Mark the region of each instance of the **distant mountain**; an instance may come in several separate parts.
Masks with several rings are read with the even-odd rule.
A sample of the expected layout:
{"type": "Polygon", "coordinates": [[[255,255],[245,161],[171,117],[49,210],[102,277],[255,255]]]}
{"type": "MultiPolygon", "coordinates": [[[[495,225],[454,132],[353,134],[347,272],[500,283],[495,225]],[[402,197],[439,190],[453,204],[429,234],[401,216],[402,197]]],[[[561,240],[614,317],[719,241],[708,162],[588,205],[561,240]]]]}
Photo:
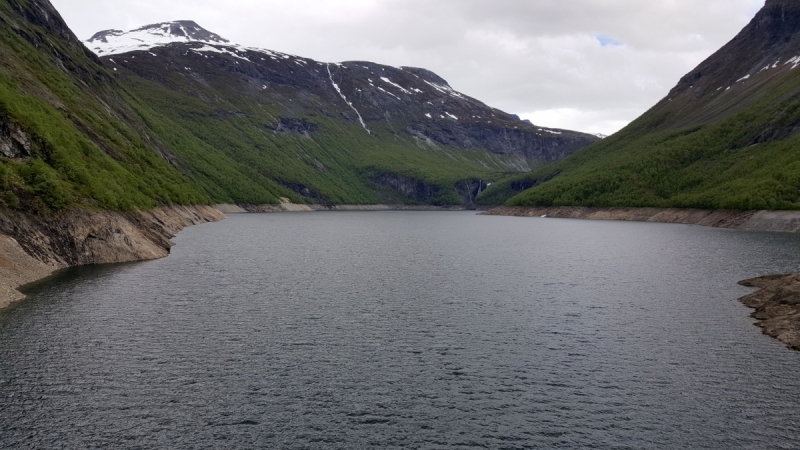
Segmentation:
{"type": "Polygon", "coordinates": [[[654,206],[741,209],[800,209],[800,32],[800,2],[793,0],[768,0],[762,10],[734,39],[680,80],[665,98],[622,131],[548,167],[495,184],[479,201],[493,205],[507,200],[510,205],[654,206]]]}
{"type": "MultiPolygon", "coordinates": [[[[459,201],[457,197],[441,198],[442,192],[454,192],[452,185],[464,186],[462,178],[491,178],[490,172],[521,172],[560,159],[598,139],[593,135],[538,127],[454,90],[444,79],[425,69],[406,67],[398,68],[367,62],[324,63],[275,51],[237,46],[189,21],[154,24],[127,33],[114,30],[99,32],[85,44],[117,73],[122,84],[165,118],[170,118],[209,146],[208,151],[241,164],[243,154],[248,154],[247,170],[257,167],[272,180],[311,201],[336,202],[373,202],[382,201],[445,202],[459,201]],[[336,175],[314,167],[328,167],[331,158],[349,157],[347,178],[359,177],[372,189],[391,192],[378,198],[364,193],[354,197],[332,188],[336,175]],[[295,175],[309,168],[294,167],[289,175],[286,166],[298,165],[300,160],[315,161],[300,179],[295,175]],[[464,166],[452,172],[461,175],[442,177],[443,170],[454,164],[464,166]],[[282,148],[286,145],[304,147],[299,156],[282,148]],[[276,142],[298,135],[306,139],[291,143],[276,142]],[[184,110],[185,105],[197,103],[199,111],[184,110]],[[315,139],[329,140],[326,149],[315,139]],[[331,154],[330,148],[339,148],[342,155],[331,154]],[[204,136],[210,128],[219,130],[211,136],[204,136]],[[265,128],[278,136],[264,136],[265,128]],[[427,161],[420,164],[420,150],[427,161]]],[[[200,168],[206,156],[175,151],[194,173],[205,172],[202,183],[210,193],[233,177],[254,178],[239,171],[211,174],[200,168]]],[[[256,199],[241,197],[236,187],[211,195],[221,200],[242,202],[256,199]]],[[[467,182],[470,186],[460,199],[469,202],[484,188],[481,183],[467,182]]]]}

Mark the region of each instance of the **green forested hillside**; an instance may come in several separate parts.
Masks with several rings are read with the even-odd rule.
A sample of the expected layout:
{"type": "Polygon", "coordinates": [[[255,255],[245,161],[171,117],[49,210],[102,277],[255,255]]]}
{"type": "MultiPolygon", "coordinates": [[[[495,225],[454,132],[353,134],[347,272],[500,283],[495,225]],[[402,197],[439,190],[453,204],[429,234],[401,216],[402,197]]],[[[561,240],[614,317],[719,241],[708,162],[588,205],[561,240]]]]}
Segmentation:
{"type": "Polygon", "coordinates": [[[284,107],[278,103],[250,98],[235,89],[224,91],[219,87],[229,84],[224,81],[207,88],[206,92],[197,92],[202,86],[187,84],[185,80],[172,80],[175,84],[156,83],[127,72],[119,76],[130,102],[155,133],[189,169],[190,176],[217,202],[261,204],[277,203],[282,196],[296,202],[344,204],[407,203],[461,204],[462,200],[454,187],[459,181],[490,180],[509,169],[501,163],[502,159],[480,150],[449,149],[445,147],[423,148],[408,139],[397,138],[389,127],[373,126],[371,136],[360,126],[325,114],[323,107],[307,107],[288,118],[284,107]],[[390,175],[424,184],[431,193],[415,199],[374,183],[382,175],[390,175]],[[282,123],[303,129],[280,129],[282,123]],[[215,102],[206,102],[201,98],[215,98],[215,102]]]}
{"type": "Polygon", "coordinates": [[[165,203],[202,203],[210,201],[208,196],[157,153],[158,143],[147,140],[144,124],[115,91],[116,85],[111,76],[71,33],[55,13],[32,1],[16,2],[0,1],[0,150],[0,175],[1,201],[5,206],[59,209],[71,204],[114,209],[148,208],[165,203]]]}
{"type": "Polygon", "coordinates": [[[495,184],[479,198],[479,203],[521,206],[635,206],[746,209],[800,209],[800,86],[800,72],[793,58],[800,53],[800,5],[792,1],[770,0],[753,21],[730,43],[681,80],[669,96],[622,131],[567,158],[528,174],[507,179],[495,184]]]}

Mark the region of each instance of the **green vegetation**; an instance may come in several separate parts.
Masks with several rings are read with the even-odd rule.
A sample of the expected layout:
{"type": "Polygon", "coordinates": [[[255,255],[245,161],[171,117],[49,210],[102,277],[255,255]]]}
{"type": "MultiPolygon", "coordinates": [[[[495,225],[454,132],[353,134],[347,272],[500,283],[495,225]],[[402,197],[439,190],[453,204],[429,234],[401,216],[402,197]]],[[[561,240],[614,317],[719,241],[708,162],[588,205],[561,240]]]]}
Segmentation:
{"type": "Polygon", "coordinates": [[[282,196],[296,203],[351,204],[373,204],[385,202],[420,203],[376,184],[374,180],[382,175],[395,174],[430,186],[439,193],[423,200],[427,205],[463,204],[453,186],[464,179],[495,179],[504,167],[500,158],[487,152],[445,148],[422,148],[410,138],[397,134],[392,127],[403,129],[400,124],[372,124],[370,135],[360,126],[326,114],[323,106],[306,108],[291,118],[314,128],[309,137],[296,132],[279,132],[275,128],[288,112],[279,99],[256,98],[242,94],[243,89],[225,88],[237,84],[235,79],[212,84],[199,83],[179,72],[158,74],[167,78],[159,84],[121,69],[120,75],[128,101],[156,135],[185,166],[187,174],[217,203],[276,204],[282,196]],[[214,97],[214,102],[201,100],[214,97]]]}
{"type": "MultiPolygon", "coordinates": [[[[141,129],[136,129],[135,116],[112,90],[111,76],[85,54],[82,46],[53,37],[52,31],[21,19],[8,2],[0,2],[0,136],[14,134],[28,146],[18,159],[0,158],[0,200],[5,206],[58,210],[73,204],[91,208],[126,210],[151,208],[160,204],[188,204],[208,202],[208,197],[187,178],[179,173],[154,151],[142,137],[141,129]]],[[[22,8],[35,8],[24,2],[22,8]]]]}
{"type": "Polygon", "coordinates": [[[794,134],[795,124],[800,123],[800,77],[792,72],[766,88],[746,93],[747,98],[737,98],[737,108],[731,108],[732,101],[723,102],[722,91],[709,96],[701,102],[681,97],[661,103],[618,134],[578,152],[570,157],[525,175],[511,177],[495,184],[477,199],[482,204],[505,204],[511,206],[593,206],[672,207],[745,210],[762,209],[800,209],[800,136],[794,134]],[[669,125],[685,118],[686,110],[697,116],[722,117],[710,123],[697,120],[695,125],[676,128],[669,125]]]}

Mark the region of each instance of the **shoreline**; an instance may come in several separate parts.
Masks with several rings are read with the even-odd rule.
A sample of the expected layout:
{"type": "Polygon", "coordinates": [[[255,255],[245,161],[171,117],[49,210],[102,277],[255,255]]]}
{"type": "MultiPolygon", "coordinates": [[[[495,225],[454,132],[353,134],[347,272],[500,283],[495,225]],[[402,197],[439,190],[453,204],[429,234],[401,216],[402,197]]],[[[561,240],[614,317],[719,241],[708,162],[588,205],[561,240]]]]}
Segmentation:
{"type": "Polygon", "coordinates": [[[52,217],[44,217],[0,208],[0,311],[26,298],[18,289],[49,277],[61,270],[79,266],[144,261],[167,257],[173,244],[170,240],[185,227],[224,220],[227,214],[344,211],[468,211],[464,206],[443,207],[424,205],[415,206],[399,205],[300,205],[287,202],[276,205],[220,205],[168,206],[137,212],[93,212],[77,209],[60,213],[52,217]]]}
{"type": "Polygon", "coordinates": [[[749,231],[783,232],[796,233],[800,232],[800,211],[746,211],[667,208],[586,207],[518,207],[500,206],[480,214],[487,215],[522,217],[537,217],[594,220],[608,220],[665,223],[684,224],[749,231]]]}
{"type": "MultiPolygon", "coordinates": [[[[142,261],[167,257],[173,244],[170,239],[186,227],[225,219],[225,214],[338,211],[468,211],[465,207],[407,206],[403,205],[337,205],[333,206],[280,204],[276,205],[217,205],[213,206],[163,207],[148,211],[128,213],[75,210],[47,218],[0,209],[0,311],[27,298],[17,289],[53,275],[57,271],[76,266],[142,261]]],[[[800,232],[800,211],[735,211],[641,208],[530,207],[500,207],[479,213],[485,215],[630,221],[687,224],[749,231],[800,232]]],[[[800,350],[800,273],[786,275],[771,275],[740,281],[740,285],[760,289],[738,299],[746,306],[756,310],[750,315],[765,334],[783,343],[792,350],[800,350]]]]}
{"type": "Polygon", "coordinates": [[[364,212],[373,211],[488,211],[488,207],[479,207],[475,209],[470,209],[463,206],[444,206],[422,205],[402,205],[398,204],[394,205],[381,204],[369,205],[326,205],[314,204],[306,205],[287,203],[283,203],[276,205],[221,204],[214,205],[214,207],[226,214],[261,213],[302,212],[350,211],[360,211],[364,212]]]}
{"type": "Polygon", "coordinates": [[[0,311],[26,298],[18,288],[48,277],[60,270],[78,266],[151,260],[166,257],[174,244],[170,241],[179,231],[189,226],[224,220],[226,215],[213,207],[201,205],[197,206],[166,206],[147,211],[131,212],[92,212],[78,209],[70,210],[47,217],[4,209],[0,209],[0,311]]]}

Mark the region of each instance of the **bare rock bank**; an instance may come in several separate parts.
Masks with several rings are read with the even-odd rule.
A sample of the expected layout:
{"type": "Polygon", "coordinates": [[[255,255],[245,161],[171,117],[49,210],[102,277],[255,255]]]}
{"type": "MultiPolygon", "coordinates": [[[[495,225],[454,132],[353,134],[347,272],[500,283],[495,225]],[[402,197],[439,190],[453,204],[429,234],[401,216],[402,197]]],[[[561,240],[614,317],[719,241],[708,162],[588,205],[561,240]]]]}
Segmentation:
{"type": "Polygon", "coordinates": [[[751,316],[759,321],[755,324],[763,329],[764,333],[784,343],[791,349],[800,351],[800,273],[789,275],[774,275],[741,281],[740,285],[759,288],[761,289],[740,299],[745,305],[756,310],[751,316]]]}
{"type": "Polygon", "coordinates": [[[226,217],[221,211],[209,206],[169,206],[141,212],[92,212],[79,209],[64,211],[54,215],[39,215],[23,213],[6,209],[0,209],[0,308],[6,307],[13,302],[25,298],[16,288],[47,276],[57,270],[75,266],[138,261],[162,258],[167,256],[173,244],[170,239],[187,226],[222,220],[226,217]]]}
{"type": "Polygon", "coordinates": [[[749,211],[707,210],[668,208],[627,208],[557,207],[508,207],[504,206],[492,209],[481,214],[507,216],[564,218],[598,220],[611,220],[674,223],[754,231],[793,232],[800,232],[800,211],[749,211]]]}

